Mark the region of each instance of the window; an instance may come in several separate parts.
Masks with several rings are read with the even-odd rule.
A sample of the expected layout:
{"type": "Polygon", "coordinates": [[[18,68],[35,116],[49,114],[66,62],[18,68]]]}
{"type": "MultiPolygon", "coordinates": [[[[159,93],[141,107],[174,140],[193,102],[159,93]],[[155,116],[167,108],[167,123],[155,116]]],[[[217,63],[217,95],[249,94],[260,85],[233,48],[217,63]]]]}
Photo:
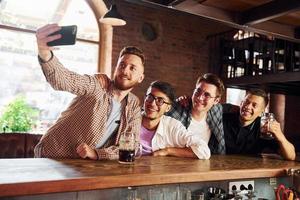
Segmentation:
{"type": "Polygon", "coordinates": [[[63,1],[59,0],[2,0],[0,3],[0,74],[2,75],[0,81],[0,116],[4,106],[5,106],[17,96],[21,95],[25,96],[28,103],[40,111],[39,122],[33,131],[39,133],[44,133],[53,122],[57,119],[59,115],[68,105],[70,101],[74,96],[66,92],[54,91],[46,81],[37,60],[36,40],[34,32],[37,28],[49,23],[54,22],[63,25],[77,24],[78,28],[78,32],[76,45],[60,47],[59,51],[53,52],[67,68],[81,74],[92,74],[96,72],[98,64],[99,38],[99,32],[97,22],[93,12],[84,0],[67,0],[63,1]]]}
{"type": "Polygon", "coordinates": [[[226,91],[226,103],[234,104],[235,105],[239,106],[241,102],[242,101],[246,94],[246,90],[231,88],[227,88],[226,91]]]}

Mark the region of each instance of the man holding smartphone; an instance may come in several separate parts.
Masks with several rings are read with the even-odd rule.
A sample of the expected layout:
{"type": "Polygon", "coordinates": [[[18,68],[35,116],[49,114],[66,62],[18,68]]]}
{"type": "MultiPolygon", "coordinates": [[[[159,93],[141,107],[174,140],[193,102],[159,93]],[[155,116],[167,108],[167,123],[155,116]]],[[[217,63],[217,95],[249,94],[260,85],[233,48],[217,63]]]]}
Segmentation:
{"type": "Polygon", "coordinates": [[[36,35],[38,47],[39,61],[46,79],[54,89],[69,92],[76,95],[67,110],[63,112],[55,124],[50,128],[37,145],[35,149],[35,157],[66,158],[89,158],[94,160],[101,159],[118,159],[118,143],[120,135],[126,131],[130,131],[136,134],[137,140],[139,136],[141,122],[140,107],[138,98],[131,93],[132,88],[142,82],[144,78],[144,66],[145,58],[143,52],[139,49],[135,47],[125,47],[120,53],[112,80],[103,74],[89,75],[80,75],[65,68],[54,55],[52,51],[56,48],[46,44],[61,38],[61,34],[52,34],[62,29],[56,24],[51,24],[38,29],[36,35]]]}

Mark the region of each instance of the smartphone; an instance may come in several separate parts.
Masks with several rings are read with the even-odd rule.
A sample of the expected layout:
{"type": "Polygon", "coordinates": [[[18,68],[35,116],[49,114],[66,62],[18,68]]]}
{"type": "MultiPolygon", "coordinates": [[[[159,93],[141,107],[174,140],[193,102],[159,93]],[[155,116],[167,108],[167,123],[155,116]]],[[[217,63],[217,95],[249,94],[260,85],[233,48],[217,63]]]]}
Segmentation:
{"type": "Polygon", "coordinates": [[[61,34],[62,37],[61,38],[47,43],[48,46],[52,46],[67,45],[71,45],[75,44],[76,41],[77,27],[76,25],[73,25],[69,26],[61,26],[61,28],[60,30],[55,32],[49,35],[52,35],[61,34]]]}

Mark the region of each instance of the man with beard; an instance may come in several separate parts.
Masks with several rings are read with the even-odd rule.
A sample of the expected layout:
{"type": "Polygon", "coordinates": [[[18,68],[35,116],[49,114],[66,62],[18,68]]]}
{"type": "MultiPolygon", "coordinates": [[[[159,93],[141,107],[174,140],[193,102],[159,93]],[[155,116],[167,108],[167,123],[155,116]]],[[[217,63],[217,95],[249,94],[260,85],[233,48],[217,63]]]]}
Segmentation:
{"type": "Polygon", "coordinates": [[[76,96],[71,103],[67,110],[63,112],[57,121],[47,132],[35,148],[35,157],[66,158],[87,158],[95,160],[99,159],[118,159],[118,141],[121,134],[126,131],[130,131],[136,134],[138,140],[141,122],[139,101],[137,97],[130,92],[134,86],[142,82],[144,78],[144,63],[145,59],[142,51],[135,47],[125,47],[120,53],[112,80],[103,74],[89,75],[80,75],[65,68],[52,53],[55,48],[47,46],[48,42],[61,38],[60,34],[51,36],[49,35],[61,29],[57,24],[51,24],[38,29],[36,34],[38,47],[39,61],[46,79],[54,89],[70,92],[76,96]]]}
{"type": "Polygon", "coordinates": [[[222,106],[219,102],[224,91],[224,86],[222,80],[214,74],[208,73],[199,77],[191,99],[185,99],[179,103],[176,102],[170,111],[166,115],[170,116],[180,121],[188,130],[194,134],[199,135],[203,140],[207,142],[209,147],[212,154],[226,154],[225,143],[223,127],[222,120],[222,114],[224,109],[228,109],[226,105],[222,106]]]}
{"type": "Polygon", "coordinates": [[[156,81],[152,82],[146,93],[143,107],[142,118],[142,126],[140,135],[141,137],[141,142],[143,149],[142,155],[166,156],[189,157],[193,157],[201,159],[210,159],[210,151],[206,142],[198,135],[188,132],[181,122],[171,117],[163,115],[171,109],[171,105],[175,98],[174,88],[168,83],[160,81],[156,81]]]}
{"type": "Polygon", "coordinates": [[[294,146],[288,141],[281,130],[280,124],[276,120],[271,122],[262,127],[267,131],[273,134],[274,139],[264,139],[261,137],[260,124],[260,117],[268,103],[268,96],[264,90],[258,89],[253,89],[248,91],[244,99],[241,103],[240,107],[240,111],[235,113],[223,113],[223,124],[225,137],[226,149],[226,154],[257,154],[261,153],[266,150],[274,152],[278,151],[284,158],[290,160],[294,160],[296,155],[294,146]]]}

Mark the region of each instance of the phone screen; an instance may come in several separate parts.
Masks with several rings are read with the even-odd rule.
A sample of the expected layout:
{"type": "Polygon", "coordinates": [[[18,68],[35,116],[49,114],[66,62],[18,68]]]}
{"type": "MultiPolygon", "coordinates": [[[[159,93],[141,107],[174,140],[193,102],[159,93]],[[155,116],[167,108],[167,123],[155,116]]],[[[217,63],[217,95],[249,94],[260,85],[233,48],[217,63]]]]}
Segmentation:
{"type": "Polygon", "coordinates": [[[48,46],[52,46],[67,45],[71,45],[75,44],[76,41],[77,27],[76,25],[72,25],[70,26],[61,26],[61,29],[58,31],[51,34],[50,35],[62,34],[60,35],[62,36],[61,38],[47,43],[48,46]]]}

